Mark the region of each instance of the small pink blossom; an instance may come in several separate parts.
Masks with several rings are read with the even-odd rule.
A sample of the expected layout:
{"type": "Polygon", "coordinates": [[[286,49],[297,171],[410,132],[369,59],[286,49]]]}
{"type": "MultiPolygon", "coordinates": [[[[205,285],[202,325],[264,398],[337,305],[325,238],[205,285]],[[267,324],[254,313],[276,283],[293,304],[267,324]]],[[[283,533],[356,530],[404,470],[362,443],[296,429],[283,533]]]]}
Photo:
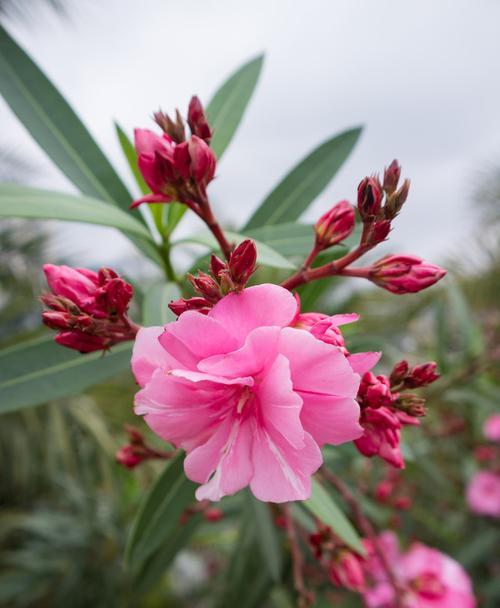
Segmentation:
{"type": "Polygon", "coordinates": [[[329,577],[331,582],[337,586],[346,588],[358,592],[363,592],[365,588],[365,582],[363,564],[363,559],[353,552],[349,550],[342,550],[334,558],[329,565],[329,577]]]}
{"type": "Polygon", "coordinates": [[[396,536],[390,532],[385,532],[378,538],[379,548],[384,552],[387,561],[402,592],[400,604],[396,602],[394,587],[389,582],[385,570],[381,565],[373,548],[368,545],[370,557],[366,566],[367,575],[372,579],[372,585],[362,594],[367,608],[395,608],[397,604],[409,608],[474,608],[476,603],[470,579],[460,564],[450,557],[421,543],[413,543],[406,552],[400,552],[396,536]]]}
{"type": "Polygon", "coordinates": [[[472,511],[479,515],[483,515],[500,518],[500,473],[485,470],[476,472],[469,483],[466,494],[468,504],[472,511]]]}
{"type": "Polygon", "coordinates": [[[358,438],[362,432],[356,398],[360,377],[375,361],[371,353],[361,353],[347,358],[339,348],[315,338],[310,332],[288,326],[297,316],[297,302],[287,289],[274,285],[263,284],[224,296],[206,315],[188,310],[175,321],[163,327],[152,327],[139,330],[132,359],[132,368],[141,389],[136,395],[135,410],[159,436],[188,452],[183,466],[188,478],[203,485],[196,490],[196,498],[216,501],[249,485],[255,496],[263,501],[278,502],[308,499],[311,489],[310,477],[322,463],[321,446],[326,443],[336,445],[358,438]]]}
{"type": "Polygon", "coordinates": [[[500,441],[500,414],[494,414],[487,418],[483,428],[484,435],[488,440],[493,441],[500,441]]]}
{"type": "Polygon", "coordinates": [[[345,340],[339,326],[357,321],[359,319],[359,315],[355,313],[339,314],[331,316],[321,313],[313,312],[302,313],[297,316],[292,325],[294,327],[307,330],[314,335],[317,339],[337,347],[347,356],[349,353],[345,346],[345,340]]]}

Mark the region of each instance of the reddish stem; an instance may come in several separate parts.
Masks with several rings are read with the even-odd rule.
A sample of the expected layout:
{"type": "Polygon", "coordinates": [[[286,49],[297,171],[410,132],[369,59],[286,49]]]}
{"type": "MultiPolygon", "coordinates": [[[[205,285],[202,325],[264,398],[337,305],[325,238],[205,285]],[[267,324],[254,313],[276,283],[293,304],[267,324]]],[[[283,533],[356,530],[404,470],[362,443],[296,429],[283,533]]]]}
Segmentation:
{"type": "Polygon", "coordinates": [[[303,560],[293,519],[291,514],[289,505],[285,504],[281,507],[285,518],[286,530],[289,542],[292,561],[292,565],[294,585],[296,591],[299,597],[298,604],[298,608],[307,608],[314,601],[311,592],[306,588],[303,575],[303,560]]]}
{"type": "Polygon", "coordinates": [[[334,486],[351,510],[361,531],[371,542],[376,552],[382,566],[387,576],[389,582],[394,589],[395,595],[395,608],[403,608],[403,599],[404,589],[402,589],[395,576],[391,566],[385,554],[380,547],[375,529],[369,519],[365,516],[359,503],[346,485],[339,479],[330,470],[323,466],[320,470],[324,477],[334,486]]]}

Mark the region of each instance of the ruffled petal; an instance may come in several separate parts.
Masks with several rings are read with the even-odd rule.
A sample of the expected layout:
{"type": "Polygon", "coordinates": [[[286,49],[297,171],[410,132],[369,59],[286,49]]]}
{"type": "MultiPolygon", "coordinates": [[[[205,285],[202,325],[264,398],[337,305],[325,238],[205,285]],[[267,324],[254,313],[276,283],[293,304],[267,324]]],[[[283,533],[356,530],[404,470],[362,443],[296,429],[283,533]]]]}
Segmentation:
{"type": "Polygon", "coordinates": [[[136,335],[131,362],[132,370],[138,384],[142,387],[150,380],[153,373],[157,368],[164,369],[168,369],[179,364],[176,360],[171,357],[160,344],[158,340],[159,336],[163,333],[164,328],[160,326],[141,328],[136,335]]]}
{"type": "Polygon", "coordinates": [[[346,358],[337,347],[318,340],[307,331],[293,328],[284,328],[280,334],[279,351],[289,360],[294,390],[308,392],[355,398],[359,387],[360,377],[354,373],[346,358]]]}
{"type": "Polygon", "coordinates": [[[354,372],[358,373],[362,377],[366,372],[371,370],[379,361],[381,356],[381,352],[363,352],[359,353],[353,354],[347,357],[349,363],[354,372]]]}
{"type": "Polygon", "coordinates": [[[289,291],[277,285],[267,284],[262,284],[245,289],[239,293],[231,293],[218,302],[208,314],[210,318],[220,321],[231,335],[237,339],[239,347],[243,344],[247,336],[255,328],[265,326],[287,327],[297,314],[297,301],[289,291]]]}

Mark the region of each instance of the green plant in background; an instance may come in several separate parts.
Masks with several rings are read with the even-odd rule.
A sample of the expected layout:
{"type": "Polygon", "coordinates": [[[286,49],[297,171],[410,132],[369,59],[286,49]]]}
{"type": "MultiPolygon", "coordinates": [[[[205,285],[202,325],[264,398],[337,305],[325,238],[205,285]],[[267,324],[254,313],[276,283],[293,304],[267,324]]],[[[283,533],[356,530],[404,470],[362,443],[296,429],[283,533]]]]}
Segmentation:
{"type": "MultiPolygon", "coordinates": [[[[19,341],[0,352],[0,413],[5,414],[1,433],[5,467],[2,503],[8,507],[0,523],[0,598],[6,605],[19,606],[143,606],[287,607],[295,605],[360,605],[358,597],[345,589],[362,589],[359,584],[339,580],[345,554],[356,560],[367,558],[366,537],[376,542],[374,529],[395,528],[406,538],[416,537],[457,557],[472,572],[477,594],[491,607],[500,597],[492,557],[498,537],[486,522],[470,515],[464,504],[464,488],[474,465],[462,456],[481,441],[480,428],[498,398],[496,369],[459,286],[451,285],[437,297],[419,296],[404,308],[381,293],[352,296],[350,303],[365,318],[357,331],[346,330],[351,350],[374,350],[387,343],[385,366],[389,370],[405,353],[437,360],[445,377],[426,391],[432,404],[428,423],[403,444],[407,473],[390,473],[384,463],[359,457],[352,443],[324,450],[325,466],[312,483],[312,496],[285,509],[259,501],[247,490],[223,499],[220,510],[194,501],[195,484],[183,474],[183,453],[166,451],[163,444],[129,432],[129,453],[139,461],[121,460],[132,466],[151,454],[166,454],[170,461],[163,467],[153,460],[132,476],[115,465],[116,437],[123,422],[131,422],[130,341],[114,345],[109,353],[80,354],[62,348],[45,334],[19,341]],[[332,542],[342,548],[326,574],[317,568],[332,542]],[[379,488],[391,486],[390,501],[379,488]],[[342,483],[331,471],[342,472],[342,483]],[[450,515],[444,523],[439,512],[450,515]],[[456,530],[467,531],[457,539],[456,530]]],[[[392,278],[395,264],[405,263],[406,279],[421,267],[419,258],[398,256],[367,268],[351,268],[348,264],[384,239],[408,192],[384,182],[385,204],[381,209],[376,178],[366,178],[359,198],[362,229],[353,232],[353,208],[335,207],[313,227],[296,222],[335,175],[359,139],[360,127],[331,137],[297,164],[263,201],[239,233],[222,231],[206,208],[190,199],[180,185],[165,206],[165,190],[145,209],[130,214],[131,195],[84,125],[44,74],[2,27],[0,31],[0,87],[5,100],[46,154],[79,190],[79,196],[9,184],[0,185],[0,217],[84,222],[119,229],[166,277],[136,288],[143,326],[165,325],[176,318],[167,305],[189,306],[208,295],[207,283],[192,282],[202,297],[190,298],[192,286],[178,276],[171,262],[172,250],[192,241],[229,258],[222,274],[235,283],[237,262],[232,256],[254,241],[259,269],[253,280],[298,288],[303,310],[338,311],[339,299],[328,278],[335,273],[366,278],[394,291],[402,287],[392,278]],[[175,231],[189,207],[204,219],[209,230],[176,240],[175,231]]],[[[205,111],[213,134],[209,147],[219,161],[233,137],[257,83],[263,60],[260,56],[237,70],[216,92],[205,111]]],[[[137,164],[137,154],[124,129],[116,124],[116,133],[141,195],[152,197],[137,164]]],[[[207,265],[207,256],[192,261],[192,272],[207,265]]],[[[171,133],[181,124],[161,115],[171,133]]],[[[395,607],[402,600],[396,583],[395,607]]],[[[40,254],[36,238],[31,253],[40,254]]],[[[5,292],[23,293],[12,285],[5,292]]],[[[215,289],[227,289],[221,278],[215,289]]],[[[204,201],[202,188],[195,193],[204,201]]]]}

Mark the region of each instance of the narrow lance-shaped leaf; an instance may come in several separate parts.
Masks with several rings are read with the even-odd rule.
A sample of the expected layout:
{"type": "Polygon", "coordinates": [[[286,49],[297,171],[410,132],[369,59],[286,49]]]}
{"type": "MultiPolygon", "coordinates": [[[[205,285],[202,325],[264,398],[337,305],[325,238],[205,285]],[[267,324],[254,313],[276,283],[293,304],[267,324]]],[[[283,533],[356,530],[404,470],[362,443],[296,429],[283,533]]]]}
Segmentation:
{"type": "MultiPolygon", "coordinates": [[[[66,100],[38,66],[0,24],[0,92],[9,106],[39,145],[54,163],[83,194],[119,207],[126,212],[132,200],[130,195],[109,161],[66,100]]],[[[132,234],[125,233],[134,244],[157,263],[161,263],[161,259],[151,245],[132,234]]]]}
{"type": "Polygon", "coordinates": [[[215,133],[210,144],[219,160],[229,144],[240,122],[257,83],[263,64],[263,56],[261,55],[242,66],[216,91],[206,110],[209,123],[215,133]]]}
{"type": "Polygon", "coordinates": [[[266,225],[295,221],[299,217],[330,182],[349,155],[356,143],[361,133],[361,128],[355,128],[344,132],[328,140],[313,151],[297,165],[288,174],[264,200],[242,230],[244,231],[266,225]]]}
{"type": "Polygon", "coordinates": [[[90,387],[130,369],[130,361],[132,346],[129,342],[120,344],[112,348],[111,352],[103,356],[101,352],[83,355],[54,343],[52,336],[44,336],[0,351],[0,414],[45,403],[51,400],[62,398],[77,394],[90,387]]]}
{"type": "Polygon", "coordinates": [[[0,184],[0,217],[19,217],[33,219],[55,219],[59,220],[81,222],[116,228],[143,238],[153,246],[150,234],[144,225],[139,222],[133,217],[117,208],[106,204],[101,201],[87,197],[57,192],[48,191],[11,184],[0,184]]]}
{"type": "Polygon", "coordinates": [[[331,527],[335,534],[341,538],[347,545],[362,555],[365,553],[362,543],[358,534],[348,519],[335,503],[331,496],[317,480],[313,477],[312,482],[312,493],[310,498],[302,503],[305,508],[326,525],[331,527]]]}
{"type": "Polygon", "coordinates": [[[257,539],[263,560],[269,572],[270,576],[274,582],[279,582],[281,578],[281,574],[283,566],[283,550],[278,531],[272,520],[269,505],[258,500],[249,494],[248,498],[251,504],[253,518],[257,539]]]}
{"type": "Polygon", "coordinates": [[[166,466],[163,472],[157,480],[146,497],[132,526],[126,549],[126,561],[133,570],[138,570],[143,563],[158,549],[169,542],[180,523],[180,517],[187,506],[195,500],[194,495],[195,485],[186,478],[183,468],[183,454],[179,452],[166,466]]]}

